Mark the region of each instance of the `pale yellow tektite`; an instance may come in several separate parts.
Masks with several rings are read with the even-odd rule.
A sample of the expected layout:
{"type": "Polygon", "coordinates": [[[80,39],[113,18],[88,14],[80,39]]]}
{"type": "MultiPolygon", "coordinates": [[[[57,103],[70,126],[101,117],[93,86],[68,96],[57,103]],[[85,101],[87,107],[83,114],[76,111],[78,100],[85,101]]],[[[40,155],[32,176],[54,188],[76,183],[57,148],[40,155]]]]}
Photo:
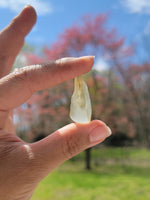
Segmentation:
{"type": "Polygon", "coordinates": [[[87,123],[91,121],[91,117],[92,111],[91,106],[91,102],[87,85],[86,84],[82,78],[81,75],[80,77],[76,77],[74,81],[74,91],[71,99],[70,112],[70,117],[74,122],[81,123],[87,123]]]}

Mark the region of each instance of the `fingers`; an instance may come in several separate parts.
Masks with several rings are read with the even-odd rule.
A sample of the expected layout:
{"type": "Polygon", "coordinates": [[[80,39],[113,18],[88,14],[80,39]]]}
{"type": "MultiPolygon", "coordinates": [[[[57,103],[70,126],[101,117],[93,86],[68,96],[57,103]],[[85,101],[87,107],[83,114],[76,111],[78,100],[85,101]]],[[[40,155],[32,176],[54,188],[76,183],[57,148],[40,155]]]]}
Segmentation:
{"type": "Polygon", "coordinates": [[[36,21],[36,13],[33,7],[29,6],[26,6],[18,16],[16,16],[8,26],[0,32],[0,78],[8,73],[9,73],[12,64],[16,56],[22,47],[24,43],[24,38],[29,32],[35,23],[36,21]]]}
{"type": "Polygon", "coordinates": [[[45,177],[48,173],[59,165],[66,160],[74,156],[84,150],[101,142],[107,138],[111,133],[110,129],[103,122],[96,120],[86,124],[71,124],[64,127],[40,141],[31,145],[32,153],[33,156],[34,154],[34,159],[36,164],[33,166],[39,167],[40,165],[40,169],[39,173],[41,173],[45,177]]]}
{"type": "Polygon", "coordinates": [[[9,110],[14,108],[22,104],[23,103],[36,91],[51,87],[60,83],[68,80],[85,73],[89,71],[92,67],[94,62],[94,60],[93,56],[84,56],[86,57],[74,58],[65,58],[45,64],[25,67],[26,68],[19,69],[5,77],[0,80],[0,110],[9,110]]]}

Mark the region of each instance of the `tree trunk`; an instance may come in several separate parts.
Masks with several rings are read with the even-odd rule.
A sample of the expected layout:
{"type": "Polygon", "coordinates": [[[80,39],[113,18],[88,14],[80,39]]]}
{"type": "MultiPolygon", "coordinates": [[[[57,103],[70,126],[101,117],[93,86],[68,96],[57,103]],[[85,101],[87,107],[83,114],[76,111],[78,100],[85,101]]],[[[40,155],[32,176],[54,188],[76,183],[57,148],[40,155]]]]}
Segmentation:
{"type": "Polygon", "coordinates": [[[85,150],[85,164],[86,164],[85,168],[88,170],[92,169],[91,168],[91,148],[89,148],[85,150]]]}

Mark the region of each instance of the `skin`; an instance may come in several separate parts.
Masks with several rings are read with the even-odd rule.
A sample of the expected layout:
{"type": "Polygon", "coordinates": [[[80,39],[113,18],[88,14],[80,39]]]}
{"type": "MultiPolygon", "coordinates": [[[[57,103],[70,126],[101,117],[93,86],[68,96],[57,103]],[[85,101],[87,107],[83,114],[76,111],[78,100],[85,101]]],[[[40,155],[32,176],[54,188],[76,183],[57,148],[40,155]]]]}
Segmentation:
{"type": "Polygon", "coordinates": [[[87,148],[95,145],[101,142],[110,135],[106,124],[99,120],[95,120],[87,124],[80,124],[72,123],[58,130],[39,142],[28,144],[15,135],[15,130],[12,121],[12,110],[26,101],[35,92],[42,89],[49,88],[62,82],[88,72],[92,67],[94,61],[92,56],[89,56],[77,58],[65,58],[41,65],[30,66],[22,68],[10,73],[13,63],[24,43],[24,38],[32,28],[36,21],[36,13],[33,7],[27,5],[19,15],[15,17],[9,25],[5,29],[0,32],[0,111],[0,199],[7,200],[29,200],[38,184],[38,183],[54,169],[66,160],[72,157],[87,148]]]}

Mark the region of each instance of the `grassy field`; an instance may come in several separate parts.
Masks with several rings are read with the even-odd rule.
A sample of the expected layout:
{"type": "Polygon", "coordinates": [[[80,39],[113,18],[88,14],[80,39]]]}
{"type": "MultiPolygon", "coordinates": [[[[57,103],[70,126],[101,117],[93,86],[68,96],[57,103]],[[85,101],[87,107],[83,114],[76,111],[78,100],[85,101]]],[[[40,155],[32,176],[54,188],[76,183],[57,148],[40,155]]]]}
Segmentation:
{"type": "Polygon", "coordinates": [[[150,151],[144,149],[118,148],[108,148],[101,147],[101,148],[92,150],[92,170],[88,171],[84,169],[84,152],[69,161],[65,162],[64,164],[54,171],[46,178],[40,183],[33,196],[31,200],[98,200],[150,200],[150,151]]]}

